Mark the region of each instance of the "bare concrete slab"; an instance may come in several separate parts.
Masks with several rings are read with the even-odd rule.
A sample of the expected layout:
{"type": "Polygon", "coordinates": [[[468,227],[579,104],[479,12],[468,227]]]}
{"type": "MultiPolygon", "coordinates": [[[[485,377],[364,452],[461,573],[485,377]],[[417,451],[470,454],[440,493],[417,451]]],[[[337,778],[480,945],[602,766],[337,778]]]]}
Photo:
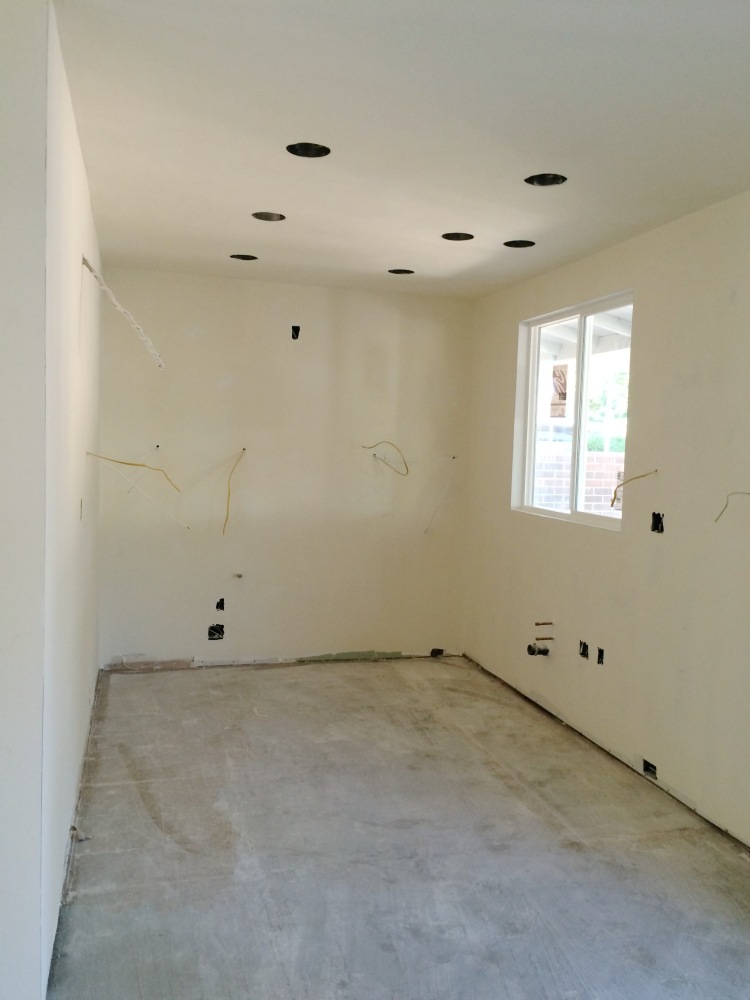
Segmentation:
{"type": "Polygon", "coordinates": [[[461,658],[434,660],[303,664],[262,670],[245,667],[103,676],[89,747],[78,826],[90,838],[76,845],[69,893],[62,910],[47,1000],[663,1000],[750,1000],[750,853],[658,789],[461,658]]]}

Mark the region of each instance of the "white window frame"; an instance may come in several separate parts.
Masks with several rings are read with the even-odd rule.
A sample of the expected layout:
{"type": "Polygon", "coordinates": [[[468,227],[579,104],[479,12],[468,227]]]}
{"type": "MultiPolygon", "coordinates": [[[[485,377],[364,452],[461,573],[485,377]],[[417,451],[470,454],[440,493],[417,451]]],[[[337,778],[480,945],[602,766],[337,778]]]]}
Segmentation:
{"type": "Polygon", "coordinates": [[[579,501],[579,478],[581,462],[580,429],[583,402],[587,397],[587,365],[583,364],[587,349],[587,338],[584,334],[587,317],[604,311],[633,304],[633,290],[627,290],[526,320],[519,326],[518,359],[511,505],[513,509],[534,515],[617,531],[621,530],[623,519],[575,509],[579,501]],[[573,418],[573,432],[570,486],[571,510],[567,513],[533,505],[533,495],[535,460],[535,429],[536,423],[540,328],[575,317],[579,317],[579,331],[576,360],[576,369],[579,374],[573,418]]]}

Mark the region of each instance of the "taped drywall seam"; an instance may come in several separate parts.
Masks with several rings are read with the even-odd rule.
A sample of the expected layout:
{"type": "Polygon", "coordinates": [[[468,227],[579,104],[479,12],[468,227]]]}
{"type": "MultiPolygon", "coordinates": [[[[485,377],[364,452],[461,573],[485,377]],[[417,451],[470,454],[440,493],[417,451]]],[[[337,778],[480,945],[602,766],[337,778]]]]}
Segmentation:
{"type": "Polygon", "coordinates": [[[455,468],[455,461],[456,457],[454,454],[451,459],[451,463],[444,487],[437,504],[429,521],[423,532],[424,534],[428,533],[435,519],[443,504],[449,489],[451,485],[455,468]]]}
{"type": "Polygon", "coordinates": [[[116,310],[122,314],[131,325],[161,371],[165,372],[165,366],[161,357],[152,342],[148,337],[129,311],[124,308],[117,300],[112,292],[106,284],[101,276],[90,263],[84,255],[82,261],[83,265],[90,271],[99,285],[106,294],[114,306],[116,310]]]}
{"type": "Polygon", "coordinates": [[[226,515],[222,531],[223,536],[225,534],[227,525],[229,521],[230,511],[231,489],[231,484],[232,476],[236,468],[246,451],[246,448],[243,448],[232,467],[229,474],[227,488],[226,515]]]}

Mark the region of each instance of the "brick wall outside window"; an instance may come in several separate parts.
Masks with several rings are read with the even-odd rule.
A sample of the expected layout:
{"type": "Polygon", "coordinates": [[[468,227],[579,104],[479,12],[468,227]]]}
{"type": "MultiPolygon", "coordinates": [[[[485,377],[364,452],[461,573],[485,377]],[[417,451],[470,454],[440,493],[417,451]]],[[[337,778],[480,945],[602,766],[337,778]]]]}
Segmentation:
{"type": "MultiPolygon", "coordinates": [[[[543,452],[538,448],[536,457],[535,506],[542,506],[548,509],[568,510],[569,499],[568,488],[570,473],[570,456],[563,450],[552,445],[543,452]]],[[[610,502],[617,483],[617,473],[624,470],[624,452],[589,452],[586,456],[586,478],[584,510],[590,513],[612,513],[610,502]]]]}

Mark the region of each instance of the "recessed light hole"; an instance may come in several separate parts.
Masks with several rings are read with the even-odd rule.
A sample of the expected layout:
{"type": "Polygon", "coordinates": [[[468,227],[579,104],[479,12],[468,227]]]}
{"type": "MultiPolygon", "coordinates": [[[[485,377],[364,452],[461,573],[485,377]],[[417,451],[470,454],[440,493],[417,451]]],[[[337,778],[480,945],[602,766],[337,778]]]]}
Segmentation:
{"type": "Polygon", "coordinates": [[[329,147],[317,143],[307,142],[299,142],[285,146],[288,152],[294,155],[307,158],[317,158],[329,155],[331,151],[329,147]]]}
{"type": "Polygon", "coordinates": [[[258,260],[257,256],[249,254],[232,254],[228,256],[232,259],[243,260],[243,261],[258,260]]]}
{"type": "Polygon", "coordinates": [[[504,243],[505,246],[511,248],[525,248],[534,246],[536,242],[528,240],[518,239],[516,240],[509,240],[504,243]]]}
{"type": "Polygon", "coordinates": [[[415,271],[408,269],[396,268],[394,269],[389,269],[388,273],[395,274],[413,274],[415,271]]]}
{"type": "Polygon", "coordinates": [[[559,185],[567,181],[567,177],[556,173],[540,173],[525,178],[525,183],[534,186],[550,186],[559,185]]]}
{"type": "Polygon", "coordinates": [[[284,220],[286,218],[283,214],[263,211],[253,213],[253,217],[262,221],[271,221],[275,222],[284,220]]]}
{"type": "Polygon", "coordinates": [[[471,240],[474,238],[473,234],[458,232],[451,232],[442,234],[443,239],[451,241],[466,241],[471,240]]]}

